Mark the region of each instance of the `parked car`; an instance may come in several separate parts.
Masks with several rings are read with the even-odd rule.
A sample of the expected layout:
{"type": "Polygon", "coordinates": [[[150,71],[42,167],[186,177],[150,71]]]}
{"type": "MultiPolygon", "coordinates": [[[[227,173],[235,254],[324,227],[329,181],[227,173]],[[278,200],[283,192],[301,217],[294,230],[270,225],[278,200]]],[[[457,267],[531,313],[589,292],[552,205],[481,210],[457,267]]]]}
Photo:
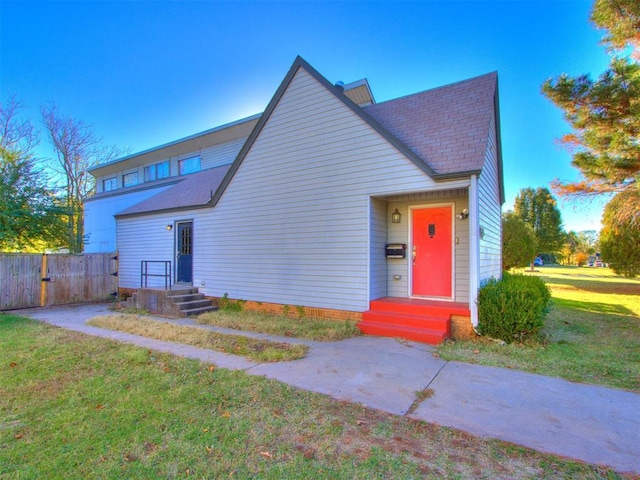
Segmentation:
{"type": "Polygon", "coordinates": [[[540,257],[536,257],[534,260],[534,266],[543,266],[543,261],[540,257]]]}

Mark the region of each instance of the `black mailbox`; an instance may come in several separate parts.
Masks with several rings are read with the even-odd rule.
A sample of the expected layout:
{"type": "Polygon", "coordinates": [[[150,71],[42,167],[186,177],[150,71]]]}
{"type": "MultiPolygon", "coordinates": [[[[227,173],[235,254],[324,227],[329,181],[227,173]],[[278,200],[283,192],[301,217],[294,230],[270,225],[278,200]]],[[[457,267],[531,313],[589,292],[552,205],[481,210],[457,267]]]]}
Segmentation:
{"type": "Polygon", "coordinates": [[[386,258],[395,258],[402,259],[406,257],[406,252],[407,244],[387,244],[385,249],[386,251],[386,258]]]}

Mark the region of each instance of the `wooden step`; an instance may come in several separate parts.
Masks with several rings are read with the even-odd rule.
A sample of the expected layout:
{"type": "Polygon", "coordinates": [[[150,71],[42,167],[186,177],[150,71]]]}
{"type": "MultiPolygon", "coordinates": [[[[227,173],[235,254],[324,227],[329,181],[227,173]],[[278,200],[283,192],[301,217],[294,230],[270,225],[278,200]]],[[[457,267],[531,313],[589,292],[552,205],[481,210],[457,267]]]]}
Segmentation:
{"type": "Polygon", "coordinates": [[[449,336],[446,332],[439,330],[434,330],[423,328],[418,328],[399,325],[395,325],[376,323],[371,323],[364,321],[358,322],[358,328],[365,334],[389,337],[396,337],[405,339],[434,345],[442,343],[449,336]]]}
{"type": "Polygon", "coordinates": [[[392,325],[399,325],[414,328],[422,328],[446,331],[449,327],[450,319],[445,317],[414,315],[403,313],[397,313],[386,311],[378,311],[370,310],[363,313],[362,319],[366,322],[371,323],[387,324],[392,325]]]}
{"type": "Polygon", "coordinates": [[[370,301],[370,310],[362,313],[362,321],[357,324],[362,332],[367,334],[401,338],[431,344],[438,344],[451,336],[451,315],[469,316],[470,314],[467,304],[406,298],[386,297],[370,301]]]}
{"type": "Polygon", "coordinates": [[[452,302],[440,302],[407,298],[386,297],[370,301],[370,310],[432,316],[444,316],[448,318],[452,315],[470,316],[468,304],[452,302]]]}

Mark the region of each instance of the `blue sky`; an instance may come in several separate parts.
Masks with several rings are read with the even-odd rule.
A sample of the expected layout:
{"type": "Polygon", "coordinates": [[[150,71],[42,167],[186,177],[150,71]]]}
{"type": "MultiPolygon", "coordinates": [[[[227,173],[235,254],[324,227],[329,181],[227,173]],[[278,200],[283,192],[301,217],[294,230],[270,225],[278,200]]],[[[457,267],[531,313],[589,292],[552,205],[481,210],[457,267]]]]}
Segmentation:
{"type": "MultiPolygon", "coordinates": [[[[608,65],[608,57],[599,43],[602,34],[588,22],[592,1],[468,1],[375,2],[353,1],[301,2],[131,1],[45,1],[40,2],[0,0],[0,98],[15,93],[29,108],[23,112],[39,125],[39,105],[54,101],[62,111],[90,124],[105,143],[139,151],[263,111],[297,54],[303,57],[331,82],[367,78],[378,102],[494,71],[499,73],[502,138],[506,200],[504,210],[511,208],[520,188],[546,186],[555,178],[577,180],[579,171],[570,166],[571,156],[556,140],[569,130],[560,111],[539,93],[543,80],[562,73],[599,75],[608,65]]],[[[599,229],[603,202],[559,202],[566,230],[599,229]]],[[[53,156],[45,143],[39,149],[40,156],[53,156]]]]}

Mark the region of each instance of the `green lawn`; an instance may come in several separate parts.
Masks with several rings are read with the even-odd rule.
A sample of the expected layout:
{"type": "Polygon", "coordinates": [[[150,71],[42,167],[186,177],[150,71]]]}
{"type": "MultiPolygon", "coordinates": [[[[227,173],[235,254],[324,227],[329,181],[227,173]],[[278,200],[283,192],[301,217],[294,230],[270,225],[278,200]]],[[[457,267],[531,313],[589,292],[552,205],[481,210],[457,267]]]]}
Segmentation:
{"type": "Polygon", "coordinates": [[[565,378],[577,382],[596,384],[640,392],[640,280],[630,280],[616,275],[606,268],[544,266],[536,268],[535,272],[526,274],[540,276],[552,290],[553,307],[546,320],[542,341],[522,344],[501,345],[488,340],[447,342],[438,348],[438,354],[445,359],[512,368],[565,378]]]}
{"type": "Polygon", "coordinates": [[[0,314],[0,479],[29,479],[272,478],[276,479],[343,478],[381,479],[394,478],[489,478],[494,479],[563,478],[599,479],[622,478],[610,470],[543,454],[497,441],[476,438],[453,430],[379,412],[296,389],[278,382],[198,362],[57,328],[25,318],[0,314]]]}

